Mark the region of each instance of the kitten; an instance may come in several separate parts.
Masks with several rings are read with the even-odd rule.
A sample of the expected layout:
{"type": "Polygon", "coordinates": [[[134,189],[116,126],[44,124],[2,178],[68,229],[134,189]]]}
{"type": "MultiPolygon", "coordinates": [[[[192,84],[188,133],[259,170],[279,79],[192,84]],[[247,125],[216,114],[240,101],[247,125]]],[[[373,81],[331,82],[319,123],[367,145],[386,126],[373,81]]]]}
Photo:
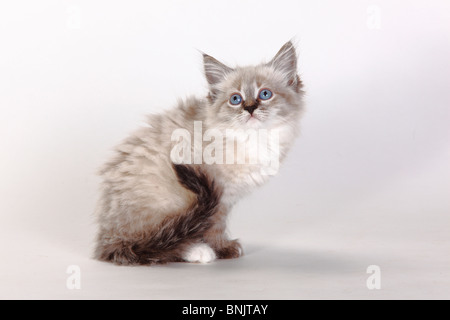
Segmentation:
{"type": "MultiPolygon", "coordinates": [[[[217,259],[237,258],[244,253],[239,241],[229,239],[226,232],[226,220],[228,213],[236,201],[269,178],[270,174],[265,174],[261,163],[249,163],[247,154],[243,163],[217,161],[208,164],[201,160],[208,147],[196,137],[195,126],[201,124],[202,130],[215,130],[225,136],[225,130],[237,130],[237,140],[249,142],[248,136],[241,130],[277,130],[276,143],[277,157],[282,160],[291,146],[297,133],[298,123],[303,107],[302,83],[297,73],[297,56],[293,43],[289,42],[284,45],[270,62],[252,66],[230,68],[208,55],[203,55],[205,77],[209,85],[209,94],[203,99],[192,97],[178,104],[176,108],[148,118],[149,127],[139,129],[117,147],[115,157],[101,169],[102,192],[97,211],[99,227],[95,257],[100,260],[121,264],[140,264],[147,265],[180,261],[207,263],[217,259]],[[189,138],[182,143],[185,153],[181,160],[173,158],[179,153],[180,138],[174,139],[174,133],[180,130],[194,137],[194,144],[189,138]]],[[[213,137],[215,145],[224,149],[216,149],[210,155],[224,159],[237,151],[237,146],[220,140],[220,134],[213,137]]],[[[251,143],[246,143],[244,152],[257,147],[251,143]]]]}

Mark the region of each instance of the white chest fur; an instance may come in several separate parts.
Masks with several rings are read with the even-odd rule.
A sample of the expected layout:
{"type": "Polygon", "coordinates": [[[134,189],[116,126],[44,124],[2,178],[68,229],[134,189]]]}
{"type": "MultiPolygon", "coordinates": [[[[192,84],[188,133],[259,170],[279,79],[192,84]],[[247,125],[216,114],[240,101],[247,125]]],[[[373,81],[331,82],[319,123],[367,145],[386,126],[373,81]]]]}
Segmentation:
{"type": "Polygon", "coordinates": [[[229,205],[233,205],[236,201],[267,181],[272,176],[277,174],[281,162],[291,145],[294,137],[294,132],[290,130],[275,130],[258,133],[258,137],[252,141],[248,141],[248,135],[245,139],[237,140],[237,144],[229,144],[225,146],[225,160],[230,153],[235,153],[234,162],[226,162],[220,165],[215,165],[218,180],[224,188],[223,202],[229,205]],[[243,143],[243,147],[239,148],[239,143],[243,143]]]}

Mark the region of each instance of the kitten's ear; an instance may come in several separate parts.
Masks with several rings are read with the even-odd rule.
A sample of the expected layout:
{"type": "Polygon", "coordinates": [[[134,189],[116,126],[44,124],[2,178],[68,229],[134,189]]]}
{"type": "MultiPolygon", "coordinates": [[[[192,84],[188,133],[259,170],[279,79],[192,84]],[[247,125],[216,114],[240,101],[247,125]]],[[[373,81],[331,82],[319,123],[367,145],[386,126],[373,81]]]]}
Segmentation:
{"type": "Polygon", "coordinates": [[[223,64],[214,58],[206,54],[203,54],[204,70],[206,78],[210,87],[211,92],[214,96],[216,94],[215,90],[215,86],[219,83],[224,80],[227,74],[234,70],[223,64]]]}
{"type": "Polygon", "coordinates": [[[296,87],[300,86],[300,80],[297,74],[297,56],[295,48],[292,42],[290,41],[285,44],[282,47],[275,56],[268,64],[269,65],[282,72],[287,80],[289,85],[296,87]]]}

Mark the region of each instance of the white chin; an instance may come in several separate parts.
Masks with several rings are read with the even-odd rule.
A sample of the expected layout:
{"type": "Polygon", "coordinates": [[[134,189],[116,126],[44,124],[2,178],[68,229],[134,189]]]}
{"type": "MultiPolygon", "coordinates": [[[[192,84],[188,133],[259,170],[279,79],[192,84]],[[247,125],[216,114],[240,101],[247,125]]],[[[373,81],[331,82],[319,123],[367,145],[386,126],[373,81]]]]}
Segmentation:
{"type": "Polygon", "coordinates": [[[257,128],[261,126],[261,121],[257,119],[254,117],[250,117],[248,121],[246,123],[247,126],[251,128],[257,128]]]}

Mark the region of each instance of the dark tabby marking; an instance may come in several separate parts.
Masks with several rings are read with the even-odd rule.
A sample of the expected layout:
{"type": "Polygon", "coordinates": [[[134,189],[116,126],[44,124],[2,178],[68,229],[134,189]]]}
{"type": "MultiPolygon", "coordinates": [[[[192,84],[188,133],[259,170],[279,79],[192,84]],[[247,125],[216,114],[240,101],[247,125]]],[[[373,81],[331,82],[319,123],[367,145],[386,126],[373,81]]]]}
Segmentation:
{"type": "Polygon", "coordinates": [[[185,214],[178,214],[168,217],[156,228],[157,232],[143,236],[141,240],[132,242],[122,241],[118,241],[104,245],[97,249],[96,255],[98,259],[105,261],[110,261],[119,264],[129,264],[148,265],[182,261],[183,252],[191,245],[201,240],[205,232],[212,227],[213,223],[212,218],[217,211],[222,193],[221,189],[198,168],[192,166],[180,165],[173,165],[179,181],[182,185],[196,194],[198,200],[190,206],[185,214]]]}

